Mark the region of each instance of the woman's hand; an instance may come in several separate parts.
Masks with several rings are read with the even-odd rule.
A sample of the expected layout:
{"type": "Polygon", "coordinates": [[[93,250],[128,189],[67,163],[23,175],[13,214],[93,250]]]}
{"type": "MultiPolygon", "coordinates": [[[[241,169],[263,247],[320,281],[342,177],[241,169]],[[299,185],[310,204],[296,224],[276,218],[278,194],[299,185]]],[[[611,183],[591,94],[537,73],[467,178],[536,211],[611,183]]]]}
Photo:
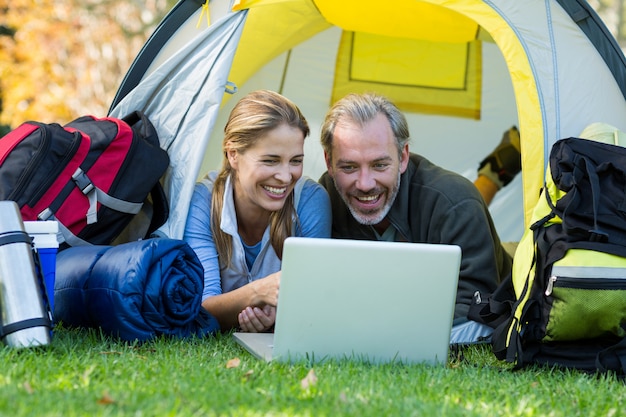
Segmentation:
{"type": "Polygon", "coordinates": [[[217,318],[222,329],[230,329],[239,326],[246,331],[262,331],[270,327],[275,319],[275,310],[278,300],[278,295],[280,283],[280,271],[249,283],[232,291],[208,297],[203,301],[202,306],[210,313],[217,318]],[[265,310],[267,306],[273,307],[274,311],[265,310]]]}
{"type": "Polygon", "coordinates": [[[252,282],[248,284],[253,289],[254,293],[251,306],[261,307],[266,305],[275,306],[277,305],[280,285],[280,270],[263,278],[252,282]]]}
{"type": "Polygon", "coordinates": [[[239,313],[238,318],[239,326],[243,332],[262,332],[274,325],[276,316],[276,306],[265,305],[263,308],[255,307],[248,307],[239,313]]]}
{"type": "Polygon", "coordinates": [[[253,305],[247,307],[238,314],[238,323],[242,331],[249,332],[262,332],[272,327],[275,323],[276,309],[280,284],[280,271],[269,275],[265,278],[254,281],[249,284],[254,289],[253,305]]]}

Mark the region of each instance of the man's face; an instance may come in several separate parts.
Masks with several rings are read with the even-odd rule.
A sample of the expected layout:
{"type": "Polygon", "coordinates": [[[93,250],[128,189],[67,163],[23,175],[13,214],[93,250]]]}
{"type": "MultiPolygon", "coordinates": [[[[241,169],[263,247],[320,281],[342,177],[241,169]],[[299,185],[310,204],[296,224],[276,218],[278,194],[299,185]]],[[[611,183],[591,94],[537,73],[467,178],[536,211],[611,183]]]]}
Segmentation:
{"type": "Polygon", "coordinates": [[[358,222],[368,225],[376,225],[384,219],[393,203],[397,194],[401,175],[407,168],[409,152],[407,144],[399,157],[394,135],[387,119],[382,113],[362,127],[350,122],[341,122],[337,124],[333,135],[332,160],[329,155],[325,155],[328,172],[333,179],[336,187],[353,216],[358,222]]]}

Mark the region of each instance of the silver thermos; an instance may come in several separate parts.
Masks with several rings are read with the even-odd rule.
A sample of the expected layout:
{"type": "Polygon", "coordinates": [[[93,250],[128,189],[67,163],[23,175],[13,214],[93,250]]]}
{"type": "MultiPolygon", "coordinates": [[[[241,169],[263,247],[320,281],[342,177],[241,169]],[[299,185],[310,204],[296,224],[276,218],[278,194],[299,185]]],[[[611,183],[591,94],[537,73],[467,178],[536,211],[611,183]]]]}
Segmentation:
{"type": "Polygon", "coordinates": [[[17,347],[30,347],[48,345],[51,339],[51,319],[48,309],[44,307],[42,285],[38,277],[29,236],[25,231],[21,215],[17,204],[12,201],[0,201],[0,320],[2,341],[8,346],[17,347]]]}

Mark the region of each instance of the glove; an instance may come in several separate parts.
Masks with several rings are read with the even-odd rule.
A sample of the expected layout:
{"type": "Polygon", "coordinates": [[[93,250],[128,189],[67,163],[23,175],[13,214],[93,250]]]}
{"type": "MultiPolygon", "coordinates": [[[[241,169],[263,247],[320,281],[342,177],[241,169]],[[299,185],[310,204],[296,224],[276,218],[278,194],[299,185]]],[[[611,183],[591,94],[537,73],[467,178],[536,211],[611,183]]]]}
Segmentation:
{"type": "Polygon", "coordinates": [[[501,142],[498,145],[480,164],[478,170],[478,175],[483,175],[491,179],[497,185],[499,189],[510,183],[513,179],[521,170],[520,136],[517,127],[514,126],[504,132],[501,142]]]}

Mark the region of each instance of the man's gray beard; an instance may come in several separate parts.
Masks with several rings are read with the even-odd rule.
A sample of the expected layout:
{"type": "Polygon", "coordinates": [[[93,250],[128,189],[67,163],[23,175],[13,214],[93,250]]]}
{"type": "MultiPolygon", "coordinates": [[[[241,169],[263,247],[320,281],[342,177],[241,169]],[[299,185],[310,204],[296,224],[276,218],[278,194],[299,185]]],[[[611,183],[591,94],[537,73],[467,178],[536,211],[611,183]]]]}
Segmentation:
{"type": "Polygon", "coordinates": [[[392,206],[398,193],[401,177],[401,173],[399,169],[396,184],[392,189],[390,195],[385,204],[375,217],[365,216],[361,214],[355,209],[352,206],[349,202],[349,198],[345,193],[341,192],[334,177],[333,180],[336,189],[352,215],[360,224],[367,225],[375,225],[381,222],[385,218],[392,206]]]}

